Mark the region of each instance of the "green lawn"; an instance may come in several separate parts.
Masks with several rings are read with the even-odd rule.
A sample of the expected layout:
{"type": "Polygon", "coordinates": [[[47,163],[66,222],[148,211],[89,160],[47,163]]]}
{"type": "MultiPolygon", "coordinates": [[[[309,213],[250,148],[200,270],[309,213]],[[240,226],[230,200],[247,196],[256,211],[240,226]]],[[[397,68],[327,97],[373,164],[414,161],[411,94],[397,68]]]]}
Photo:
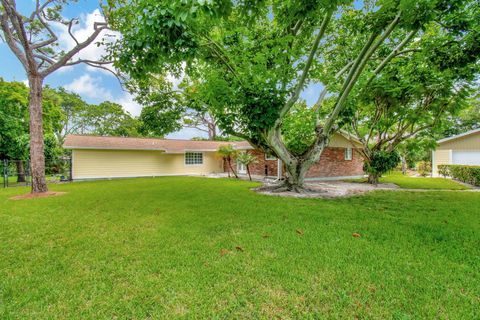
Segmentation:
{"type": "Polygon", "coordinates": [[[243,318],[418,319],[480,319],[480,192],[407,192],[381,191],[357,197],[332,200],[281,198],[255,194],[248,189],[256,184],[243,181],[181,177],[158,178],[89,182],[51,186],[53,190],[69,192],[60,197],[14,201],[7,198],[28,190],[24,188],[0,189],[0,319],[74,319],[243,318]]]}
{"type": "MultiPolygon", "coordinates": [[[[442,178],[422,177],[413,177],[406,175],[404,175],[400,172],[392,172],[379,179],[381,183],[392,183],[397,185],[401,188],[412,189],[432,189],[436,190],[440,189],[457,190],[466,190],[470,188],[453,180],[449,179],[442,178]]],[[[366,179],[359,179],[357,180],[351,180],[357,182],[366,182],[366,179]]]]}

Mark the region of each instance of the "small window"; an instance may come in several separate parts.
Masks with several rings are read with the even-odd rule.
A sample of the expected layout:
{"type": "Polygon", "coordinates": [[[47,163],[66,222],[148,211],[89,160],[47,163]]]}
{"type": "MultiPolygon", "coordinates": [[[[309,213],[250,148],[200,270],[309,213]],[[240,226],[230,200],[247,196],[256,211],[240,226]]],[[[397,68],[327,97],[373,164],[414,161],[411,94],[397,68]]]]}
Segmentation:
{"type": "Polygon", "coordinates": [[[352,160],[352,148],[346,148],[344,154],[344,159],[347,160],[352,160]]]}
{"type": "Polygon", "coordinates": [[[199,152],[186,152],[185,155],[185,164],[188,165],[199,165],[203,164],[203,153],[199,152]]]}
{"type": "Polygon", "coordinates": [[[277,159],[274,155],[267,153],[265,153],[265,160],[277,160],[277,159]]]}

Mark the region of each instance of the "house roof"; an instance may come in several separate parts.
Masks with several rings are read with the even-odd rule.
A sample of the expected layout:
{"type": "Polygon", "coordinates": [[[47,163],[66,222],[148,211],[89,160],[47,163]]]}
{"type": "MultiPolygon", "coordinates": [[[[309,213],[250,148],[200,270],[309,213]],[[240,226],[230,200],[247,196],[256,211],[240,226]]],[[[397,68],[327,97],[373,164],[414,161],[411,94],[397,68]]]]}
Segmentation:
{"type": "Polygon", "coordinates": [[[468,136],[476,133],[480,133],[480,128],[472,130],[471,130],[461,134],[456,135],[442,139],[438,140],[437,143],[439,144],[456,139],[468,136]]]}
{"type": "Polygon", "coordinates": [[[175,139],[132,138],[128,137],[113,137],[82,135],[67,135],[63,147],[67,149],[91,149],[114,150],[152,150],[161,151],[167,153],[183,153],[187,151],[192,151],[215,152],[220,146],[230,144],[241,149],[246,149],[250,146],[247,141],[235,142],[211,141],[181,140],[175,139]]]}
{"type": "MultiPolygon", "coordinates": [[[[233,145],[236,150],[245,150],[254,149],[248,141],[215,141],[193,140],[169,139],[143,138],[119,137],[84,135],[67,135],[63,145],[64,149],[88,149],[111,150],[148,150],[161,151],[167,153],[183,153],[187,151],[210,152],[217,151],[220,146],[225,145],[233,145]]],[[[338,133],[350,141],[358,141],[353,137],[343,132],[338,133]]]]}

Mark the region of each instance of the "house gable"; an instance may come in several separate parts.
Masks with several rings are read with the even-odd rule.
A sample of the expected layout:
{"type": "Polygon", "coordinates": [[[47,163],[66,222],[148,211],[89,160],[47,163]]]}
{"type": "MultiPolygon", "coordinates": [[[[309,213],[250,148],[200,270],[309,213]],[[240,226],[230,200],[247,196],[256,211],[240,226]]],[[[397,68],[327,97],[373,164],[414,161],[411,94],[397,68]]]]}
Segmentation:
{"type": "Polygon", "coordinates": [[[443,139],[438,141],[438,145],[437,150],[480,150],[480,129],[478,129],[467,133],[449,138],[443,139]]]}

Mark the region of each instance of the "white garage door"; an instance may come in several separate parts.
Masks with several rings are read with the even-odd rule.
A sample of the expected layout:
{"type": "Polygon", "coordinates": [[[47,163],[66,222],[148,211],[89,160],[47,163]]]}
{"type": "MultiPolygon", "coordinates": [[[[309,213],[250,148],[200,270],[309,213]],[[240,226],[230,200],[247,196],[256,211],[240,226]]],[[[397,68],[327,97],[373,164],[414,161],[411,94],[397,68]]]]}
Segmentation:
{"type": "Polygon", "coordinates": [[[452,160],[453,164],[474,165],[480,165],[480,151],[453,151],[452,158],[452,160]]]}

